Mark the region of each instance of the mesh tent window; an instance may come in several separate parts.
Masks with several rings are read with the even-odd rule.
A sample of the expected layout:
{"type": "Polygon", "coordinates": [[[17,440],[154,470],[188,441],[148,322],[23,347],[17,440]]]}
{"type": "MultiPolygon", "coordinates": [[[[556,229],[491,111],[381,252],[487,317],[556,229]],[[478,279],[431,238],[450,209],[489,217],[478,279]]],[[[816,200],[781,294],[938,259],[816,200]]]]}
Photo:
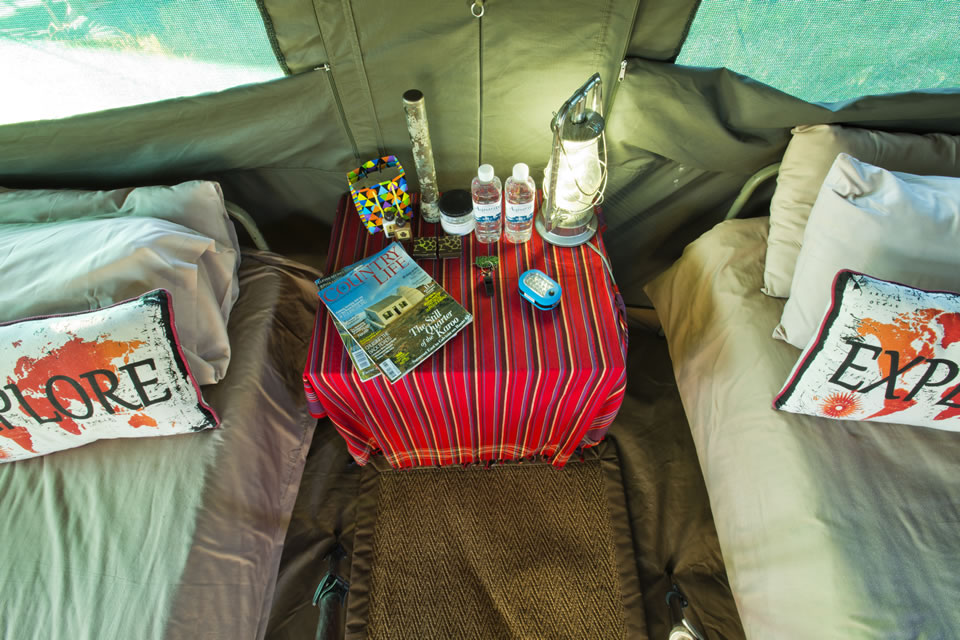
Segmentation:
{"type": "Polygon", "coordinates": [[[0,124],[57,118],[214,91],[274,79],[284,75],[256,0],[67,0],[0,0],[0,75],[3,79],[5,99],[0,102],[0,124]]]}
{"type": "Polygon", "coordinates": [[[960,2],[921,0],[786,0],[702,0],[676,63],[689,66],[724,67],[750,77],[809,102],[837,102],[864,96],[928,89],[960,87],[960,50],[955,43],[960,31],[960,2]]]}

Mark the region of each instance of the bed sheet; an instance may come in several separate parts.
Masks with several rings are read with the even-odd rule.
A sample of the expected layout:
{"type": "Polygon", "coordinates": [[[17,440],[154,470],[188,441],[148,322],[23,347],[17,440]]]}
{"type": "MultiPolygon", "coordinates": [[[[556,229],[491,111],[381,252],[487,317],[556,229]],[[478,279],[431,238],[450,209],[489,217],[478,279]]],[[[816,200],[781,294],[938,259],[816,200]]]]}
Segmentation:
{"type": "Polygon", "coordinates": [[[770,405],[801,351],[771,337],[785,302],[761,293],[768,218],[725,221],[688,246],[680,260],[647,286],[667,336],[675,374],[704,475],[728,575],[747,636],[757,638],[881,638],[954,637],[960,625],[960,608],[953,606],[960,591],[960,536],[960,434],[903,425],[830,420],[775,411],[770,405]]]}
{"type": "Polygon", "coordinates": [[[219,384],[202,388],[205,397],[222,418],[221,429],[162,438],[105,441],[31,460],[0,466],[0,542],[3,546],[0,586],[4,594],[0,614],[0,634],[9,639],[198,638],[261,638],[264,634],[283,542],[316,420],[308,416],[300,378],[315,311],[314,272],[273,254],[254,252],[244,254],[239,273],[241,294],[230,316],[229,333],[234,352],[227,374],[219,384]]]}

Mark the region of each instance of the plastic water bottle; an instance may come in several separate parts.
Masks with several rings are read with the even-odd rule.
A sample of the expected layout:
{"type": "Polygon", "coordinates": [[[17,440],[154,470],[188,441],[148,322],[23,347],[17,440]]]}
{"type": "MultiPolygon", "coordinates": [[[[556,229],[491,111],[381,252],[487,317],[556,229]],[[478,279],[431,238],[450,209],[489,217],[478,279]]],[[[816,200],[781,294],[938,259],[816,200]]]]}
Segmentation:
{"type": "Polygon", "coordinates": [[[529,166],[524,163],[516,163],[513,168],[513,174],[505,181],[505,239],[512,243],[525,243],[531,238],[536,202],[535,184],[529,173],[529,166]]]}
{"type": "Polygon", "coordinates": [[[473,202],[474,218],[476,223],[475,232],[477,241],[483,243],[493,243],[499,240],[502,230],[502,191],[500,179],[495,176],[493,167],[487,163],[479,167],[477,176],[473,178],[471,185],[471,193],[473,202]]]}

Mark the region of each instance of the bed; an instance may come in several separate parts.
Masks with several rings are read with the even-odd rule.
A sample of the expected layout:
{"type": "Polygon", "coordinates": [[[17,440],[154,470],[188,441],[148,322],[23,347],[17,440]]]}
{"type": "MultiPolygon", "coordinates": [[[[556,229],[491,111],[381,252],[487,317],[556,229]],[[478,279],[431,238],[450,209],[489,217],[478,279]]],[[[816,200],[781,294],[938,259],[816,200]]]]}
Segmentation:
{"type": "MultiPolygon", "coordinates": [[[[316,421],[308,416],[300,378],[316,304],[312,270],[270,252],[244,249],[236,258],[237,297],[228,304],[229,365],[216,383],[202,386],[203,398],[220,418],[219,428],[165,437],[102,440],[76,448],[0,465],[0,536],[4,548],[0,582],[4,593],[0,622],[3,637],[19,640],[61,638],[260,638],[265,632],[284,538],[316,421]]],[[[119,201],[112,214],[126,206],[119,201]]]]}
{"type": "Polygon", "coordinates": [[[801,354],[800,349],[771,337],[781,318],[786,300],[763,294],[769,217],[724,221],[687,247],[679,261],[645,288],[662,322],[682,399],[703,472],[729,580],[748,638],[955,638],[960,622],[956,599],[960,592],[960,555],[958,549],[960,518],[960,437],[954,432],[897,424],[835,420],[774,410],[771,404],[801,354]]]}

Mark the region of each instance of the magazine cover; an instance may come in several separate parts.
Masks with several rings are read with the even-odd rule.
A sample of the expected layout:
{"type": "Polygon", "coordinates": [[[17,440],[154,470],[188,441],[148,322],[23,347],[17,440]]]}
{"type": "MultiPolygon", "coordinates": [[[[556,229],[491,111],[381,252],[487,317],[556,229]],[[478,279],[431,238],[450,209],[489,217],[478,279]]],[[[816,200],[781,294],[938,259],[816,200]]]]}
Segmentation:
{"type": "MultiPolygon", "coordinates": [[[[367,381],[380,375],[380,370],[370,359],[340,322],[335,315],[331,314],[331,318],[335,327],[341,338],[361,381],[367,381]]],[[[335,273],[322,276],[315,281],[316,286],[321,290],[336,280],[343,277],[351,270],[360,264],[364,264],[367,260],[362,260],[335,273]]]]}
{"type": "Polygon", "coordinates": [[[353,266],[344,276],[337,278],[318,293],[332,314],[372,361],[376,364],[392,384],[433,353],[472,321],[472,316],[435,281],[415,263],[398,243],[393,243],[380,252],[353,266]]]}

